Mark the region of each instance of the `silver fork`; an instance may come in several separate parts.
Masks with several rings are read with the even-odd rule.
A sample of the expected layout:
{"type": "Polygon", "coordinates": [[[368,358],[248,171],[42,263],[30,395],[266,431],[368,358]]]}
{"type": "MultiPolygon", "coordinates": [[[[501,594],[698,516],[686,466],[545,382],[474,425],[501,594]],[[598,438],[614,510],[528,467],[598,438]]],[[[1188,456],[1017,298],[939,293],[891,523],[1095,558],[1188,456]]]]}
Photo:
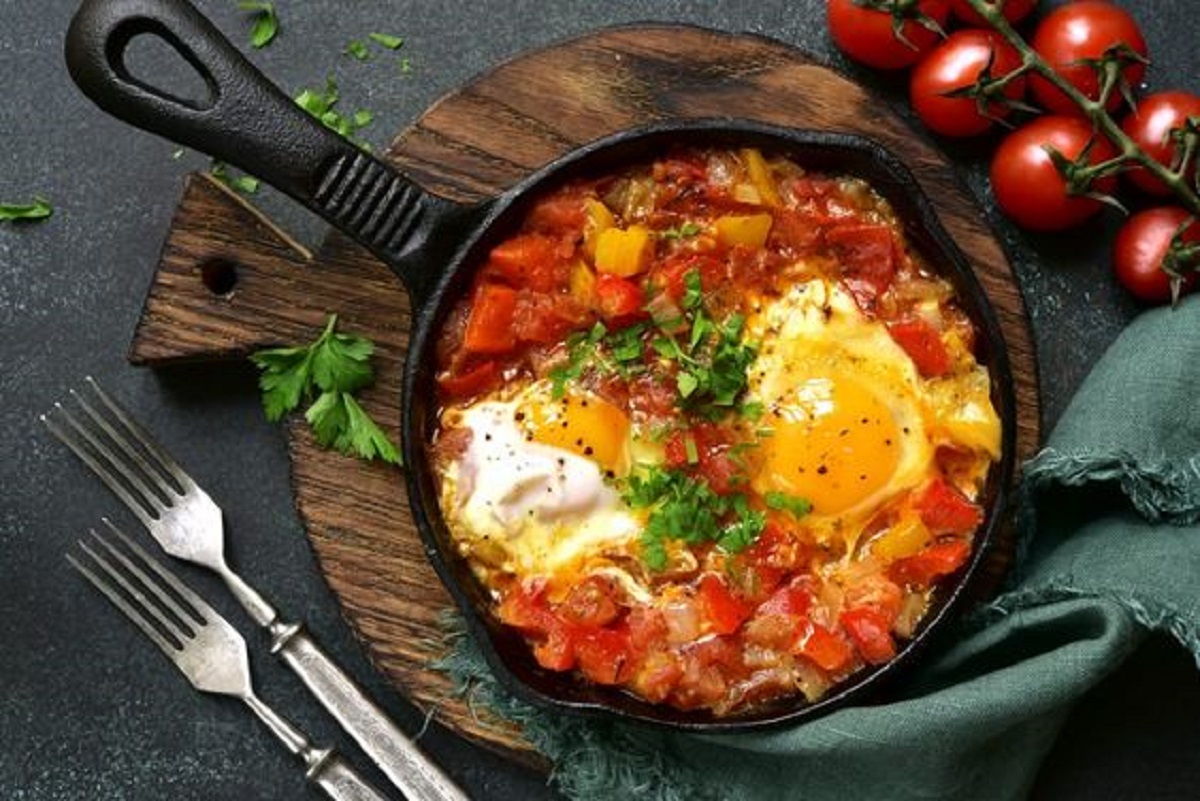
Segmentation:
{"type": "Polygon", "coordinates": [[[292,753],[301,757],[306,767],[306,778],[337,801],[386,801],[386,797],[376,790],[332,750],[314,747],[305,735],[259,699],[253,690],[245,641],[229,623],[181,581],[118,530],[106,519],[102,520],[125,545],[126,553],[92,530],[92,543],[79,539],[80,559],[68,553],[67,561],[127,616],[139,629],[165,653],[198,691],[235,697],[241,700],[292,753]]]}
{"type": "Polygon", "coordinates": [[[128,506],[168,554],[215,570],[255,622],[269,631],[272,652],[277,653],[397,787],[412,801],[469,801],[465,793],[405,735],[344,671],[317,645],[300,624],[283,622],[275,608],[230,568],[225,560],[223,520],[220,508],[116,401],[90,377],[84,379],[95,402],[71,390],[78,409],[78,417],[56,402],[54,410],[40,419],[128,506]]]}

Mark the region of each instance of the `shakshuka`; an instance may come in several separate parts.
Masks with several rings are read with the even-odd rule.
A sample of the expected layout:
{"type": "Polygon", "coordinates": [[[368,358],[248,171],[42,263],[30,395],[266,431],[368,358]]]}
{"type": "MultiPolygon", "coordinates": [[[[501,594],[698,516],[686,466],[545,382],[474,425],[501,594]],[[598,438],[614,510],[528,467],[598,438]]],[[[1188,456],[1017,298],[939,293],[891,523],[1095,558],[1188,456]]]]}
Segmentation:
{"type": "Polygon", "coordinates": [[[976,331],[949,283],[913,249],[889,204],[862,179],[810,172],[787,158],[754,150],[685,149],[609,174],[577,179],[537,198],[512,234],[492,248],[442,330],[438,346],[438,426],[430,446],[445,520],[458,550],[492,595],[494,616],[522,633],[537,664],[658,703],[725,716],[798,693],[813,701],[856,672],[888,661],[914,632],[939,588],[967,562],[984,513],[978,501],[1002,439],[988,373],[975,356],[976,331]]]}

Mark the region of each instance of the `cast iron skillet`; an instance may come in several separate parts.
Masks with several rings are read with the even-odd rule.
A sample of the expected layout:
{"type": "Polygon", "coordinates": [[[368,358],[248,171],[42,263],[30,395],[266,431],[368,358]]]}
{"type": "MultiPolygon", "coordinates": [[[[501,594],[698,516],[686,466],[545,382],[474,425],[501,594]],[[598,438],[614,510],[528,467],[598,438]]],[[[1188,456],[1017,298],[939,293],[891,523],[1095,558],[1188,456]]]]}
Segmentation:
{"type": "Polygon", "coordinates": [[[509,690],[526,699],[573,711],[600,713],[694,731],[737,731],[814,718],[848,702],[867,700],[881,683],[907,668],[960,602],[1000,525],[1012,470],[1015,433],[1012,379],[999,324],[964,255],[945,232],[912,175],[895,157],[870,140],[843,134],[778,128],[736,119],[677,121],[626,131],[588,144],[550,164],[500,196],[469,207],[426,194],[403,175],[318,123],[246,61],[209,21],[183,0],[85,0],[70,26],[65,49],[70,74],[86,95],[112,115],[253,173],[288,194],[367,247],[396,273],[408,290],[414,315],[402,393],[402,432],[408,496],[428,557],[457,603],[495,673],[509,690]],[[991,372],[994,401],[1003,423],[1003,459],[992,469],[984,499],[987,511],[972,558],[952,585],[944,587],[915,637],[889,663],[858,674],[816,703],[787,698],[733,717],[717,718],[706,712],[681,712],[538,667],[519,634],[491,619],[487,594],[452,548],[425,448],[436,424],[434,344],[448,312],[470,282],[472,271],[491,247],[516,227],[532,196],[568,176],[614,168],[686,144],[753,147],[784,153],[813,170],[857,175],[871,182],[894,206],[912,243],[949,278],[982,336],[978,356],[991,372]],[[208,96],[201,103],[174,97],[133,76],[123,60],[131,40],[140,35],[156,36],[171,45],[203,78],[208,96]]]}

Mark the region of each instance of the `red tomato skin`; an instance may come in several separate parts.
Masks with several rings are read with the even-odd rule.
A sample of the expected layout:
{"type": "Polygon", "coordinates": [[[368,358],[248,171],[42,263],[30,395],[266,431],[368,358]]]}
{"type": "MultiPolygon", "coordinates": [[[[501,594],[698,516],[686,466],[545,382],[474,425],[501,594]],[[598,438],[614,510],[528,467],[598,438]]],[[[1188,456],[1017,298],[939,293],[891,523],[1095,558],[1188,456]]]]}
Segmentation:
{"type": "MultiPolygon", "coordinates": [[[[1112,46],[1123,43],[1145,58],[1148,53],[1147,45],[1135,20],[1123,8],[1102,0],[1081,0],[1056,8],[1040,22],[1031,41],[1032,48],[1064,78],[1083,94],[1094,101],[1099,97],[1099,78],[1094,67],[1079,62],[1086,59],[1098,59],[1112,46]]],[[[1030,78],[1030,89],[1038,103],[1054,114],[1083,116],[1083,111],[1060,90],[1044,78],[1035,74],[1030,78]]],[[[1123,72],[1130,86],[1137,87],[1145,73],[1145,64],[1135,63],[1124,68],[1123,72]]],[[[1122,99],[1119,92],[1114,91],[1106,105],[1110,111],[1118,107],[1122,99]]]]}
{"type": "MultiPolygon", "coordinates": [[[[1114,272],[1119,282],[1132,294],[1144,303],[1158,305],[1171,301],[1170,277],[1160,268],[1175,233],[1192,217],[1187,211],[1178,207],[1158,207],[1139,212],[1128,219],[1118,231],[1113,247],[1114,272]]],[[[1189,243],[1200,242],[1200,226],[1194,223],[1184,231],[1183,239],[1189,243]]],[[[1183,291],[1190,291],[1196,283],[1196,273],[1188,273],[1184,278],[1183,291]]]]}
{"type": "Polygon", "coordinates": [[[620,323],[630,321],[642,315],[643,294],[639,286],[631,280],[608,274],[602,274],[598,277],[596,288],[600,315],[609,323],[620,323]]]}
{"type": "MultiPolygon", "coordinates": [[[[1037,231],[1058,231],[1080,224],[1100,211],[1103,204],[1091,198],[1067,195],[1065,182],[1056,169],[1045,147],[1053,146],[1070,160],[1078,157],[1093,136],[1091,125],[1082,118],[1050,115],[1038,118],[1007,136],[1001,143],[992,159],[990,174],[993,192],[1000,210],[1022,227],[1037,231]]],[[[1088,157],[1091,164],[1112,159],[1117,152],[1107,139],[1098,137],[1088,157]]],[[[1093,191],[1111,193],[1115,188],[1115,177],[1109,176],[1094,182],[1093,191]]]]}
{"type": "MultiPolygon", "coordinates": [[[[954,33],[925,57],[913,70],[910,82],[910,102],[921,120],[932,131],[949,137],[968,137],[984,133],[993,126],[995,120],[979,114],[975,97],[944,97],[945,92],[972,86],[990,62],[991,78],[1000,78],[1020,67],[1021,59],[1017,52],[995,32],[982,30],[963,30],[954,33]]],[[[1012,100],[1020,100],[1025,94],[1025,78],[1019,77],[1004,88],[1004,96],[1012,100]]],[[[991,102],[987,112],[994,118],[1004,118],[1011,110],[1001,102],[991,102]]]]}
{"type": "Polygon", "coordinates": [[[517,300],[517,292],[509,287],[497,284],[484,283],[479,285],[474,296],[464,335],[463,346],[468,353],[487,354],[500,354],[509,352],[515,347],[517,340],[512,326],[517,300]]]}
{"type": "Polygon", "coordinates": [[[952,366],[952,360],[938,331],[918,317],[910,320],[900,320],[887,323],[888,331],[892,337],[911,358],[920,374],[925,377],[939,377],[947,374],[952,366]]]}
{"type": "Polygon", "coordinates": [[[864,607],[843,611],[839,617],[839,621],[864,660],[870,664],[880,664],[890,661],[896,654],[895,644],[890,632],[890,625],[884,616],[876,610],[864,607]]]}
{"type": "MultiPolygon", "coordinates": [[[[827,0],[827,21],[831,37],[837,46],[851,58],[870,67],[890,70],[906,68],[914,64],[938,42],[938,34],[912,21],[905,22],[901,31],[912,47],[897,39],[892,32],[892,16],[887,13],[858,6],[853,0],[827,0]]],[[[917,8],[944,29],[949,17],[950,0],[920,0],[917,8]]]]}
{"type": "MultiPolygon", "coordinates": [[[[1184,91],[1168,91],[1149,95],[1143,98],[1123,122],[1122,129],[1129,136],[1149,155],[1164,166],[1170,167],[1176,146],[1169,136],[1172,130],[1183,126],[1189,117],[1200,117],[1200,97],[1184,91]]],[[[1134,167],[1121,174],[1130,184],[1147,193],[1162,196],[1171,195],[1171,190],[1157,178],[1141,167],[1134,167]]]]}
{"type": "Polygon", "coordinates": [[[971,550],[970,544],[964,540],[955,540],[936,544],[930,546],[916,555],[897,560],[888,567],[889,577],[898,584],[906,584],[921,588],[928,588],[941,577],[952,573],[964,564],[970,556],[971,550]]]}
{"type": "Polygon", "coordinates": [[[725,635],[734,633],[751,614],[752,607],[734,595],[721,578],[714,574],[708,573],[701,578],[698,589],[701,606],[715,633],[725,635]]]}
{"type": "Polygon", "coordinates": [[[974,532],[983,521],[983,508],[968,499],[942,479],[938,477],[926,487],[915,500],[915,505],[925,526],[935,535],[953,534],[960,535],[968,535],[974,532]]]}
{"type": "MultiPolygon", "coordinates": [[[[1037,5],[1037,0],[1005,0],[1002,10],[1003,15],[1010,24],[1017,24],[1027,17],[1037,5]]],[[[952,12],[960,20],[967,25],[983,27],[988,24],[965,0],[952,0],[952,12]]]]}
{"type": "Polygon", "coordinates": [[[489,360],[480,363],[465,372],[438,376],[437,381],[439,388],[447,397],[456,398],[467,398],[476,396],[491,388],[500,380],[501,373],[495,361],[489,360]]]}

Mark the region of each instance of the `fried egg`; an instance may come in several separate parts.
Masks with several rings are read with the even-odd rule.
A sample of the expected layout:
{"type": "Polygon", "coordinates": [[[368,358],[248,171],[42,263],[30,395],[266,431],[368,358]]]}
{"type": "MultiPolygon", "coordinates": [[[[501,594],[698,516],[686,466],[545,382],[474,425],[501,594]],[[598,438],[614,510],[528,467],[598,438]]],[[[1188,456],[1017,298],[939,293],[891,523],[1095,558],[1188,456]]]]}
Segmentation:
{"type": "Polygon", "coordinates": [[[761,494],[780,492],[809,499],[813,509],[804,522],[823,542],[839,536],[851,542],[871,514],[890,498],[927,480],[933,468],[934,447],[929,430],[931,411],[921,379],[913,363],[880,322],[866,318],[846,291],[833,282],[817,279],[790,286],[781,297],[763,300],[747,320],[747,337],[761,343],[759,353],[749,369],[747,400],[763,405],[766,436],[759,447],[751,486],[761,494]]]}
{"type": "Polygon", "coordinates": [[[447,415],[445,426],[467,428],[471,434],[468,446],[444,474],[442,507],[460,545],[470,552],[485,555],[492,566],[519,576],[547,575],[576,570],[584,563],[602,560],[604,555],[631,550],[644,524],[644,516],[628,509],[608,481],[628,471],[632,456],[630,421],[623,411],[591,393],[569,392],[556,399],[549,384],[541,380],[528,386],[506,400],[489,399],[447,415]]]}

